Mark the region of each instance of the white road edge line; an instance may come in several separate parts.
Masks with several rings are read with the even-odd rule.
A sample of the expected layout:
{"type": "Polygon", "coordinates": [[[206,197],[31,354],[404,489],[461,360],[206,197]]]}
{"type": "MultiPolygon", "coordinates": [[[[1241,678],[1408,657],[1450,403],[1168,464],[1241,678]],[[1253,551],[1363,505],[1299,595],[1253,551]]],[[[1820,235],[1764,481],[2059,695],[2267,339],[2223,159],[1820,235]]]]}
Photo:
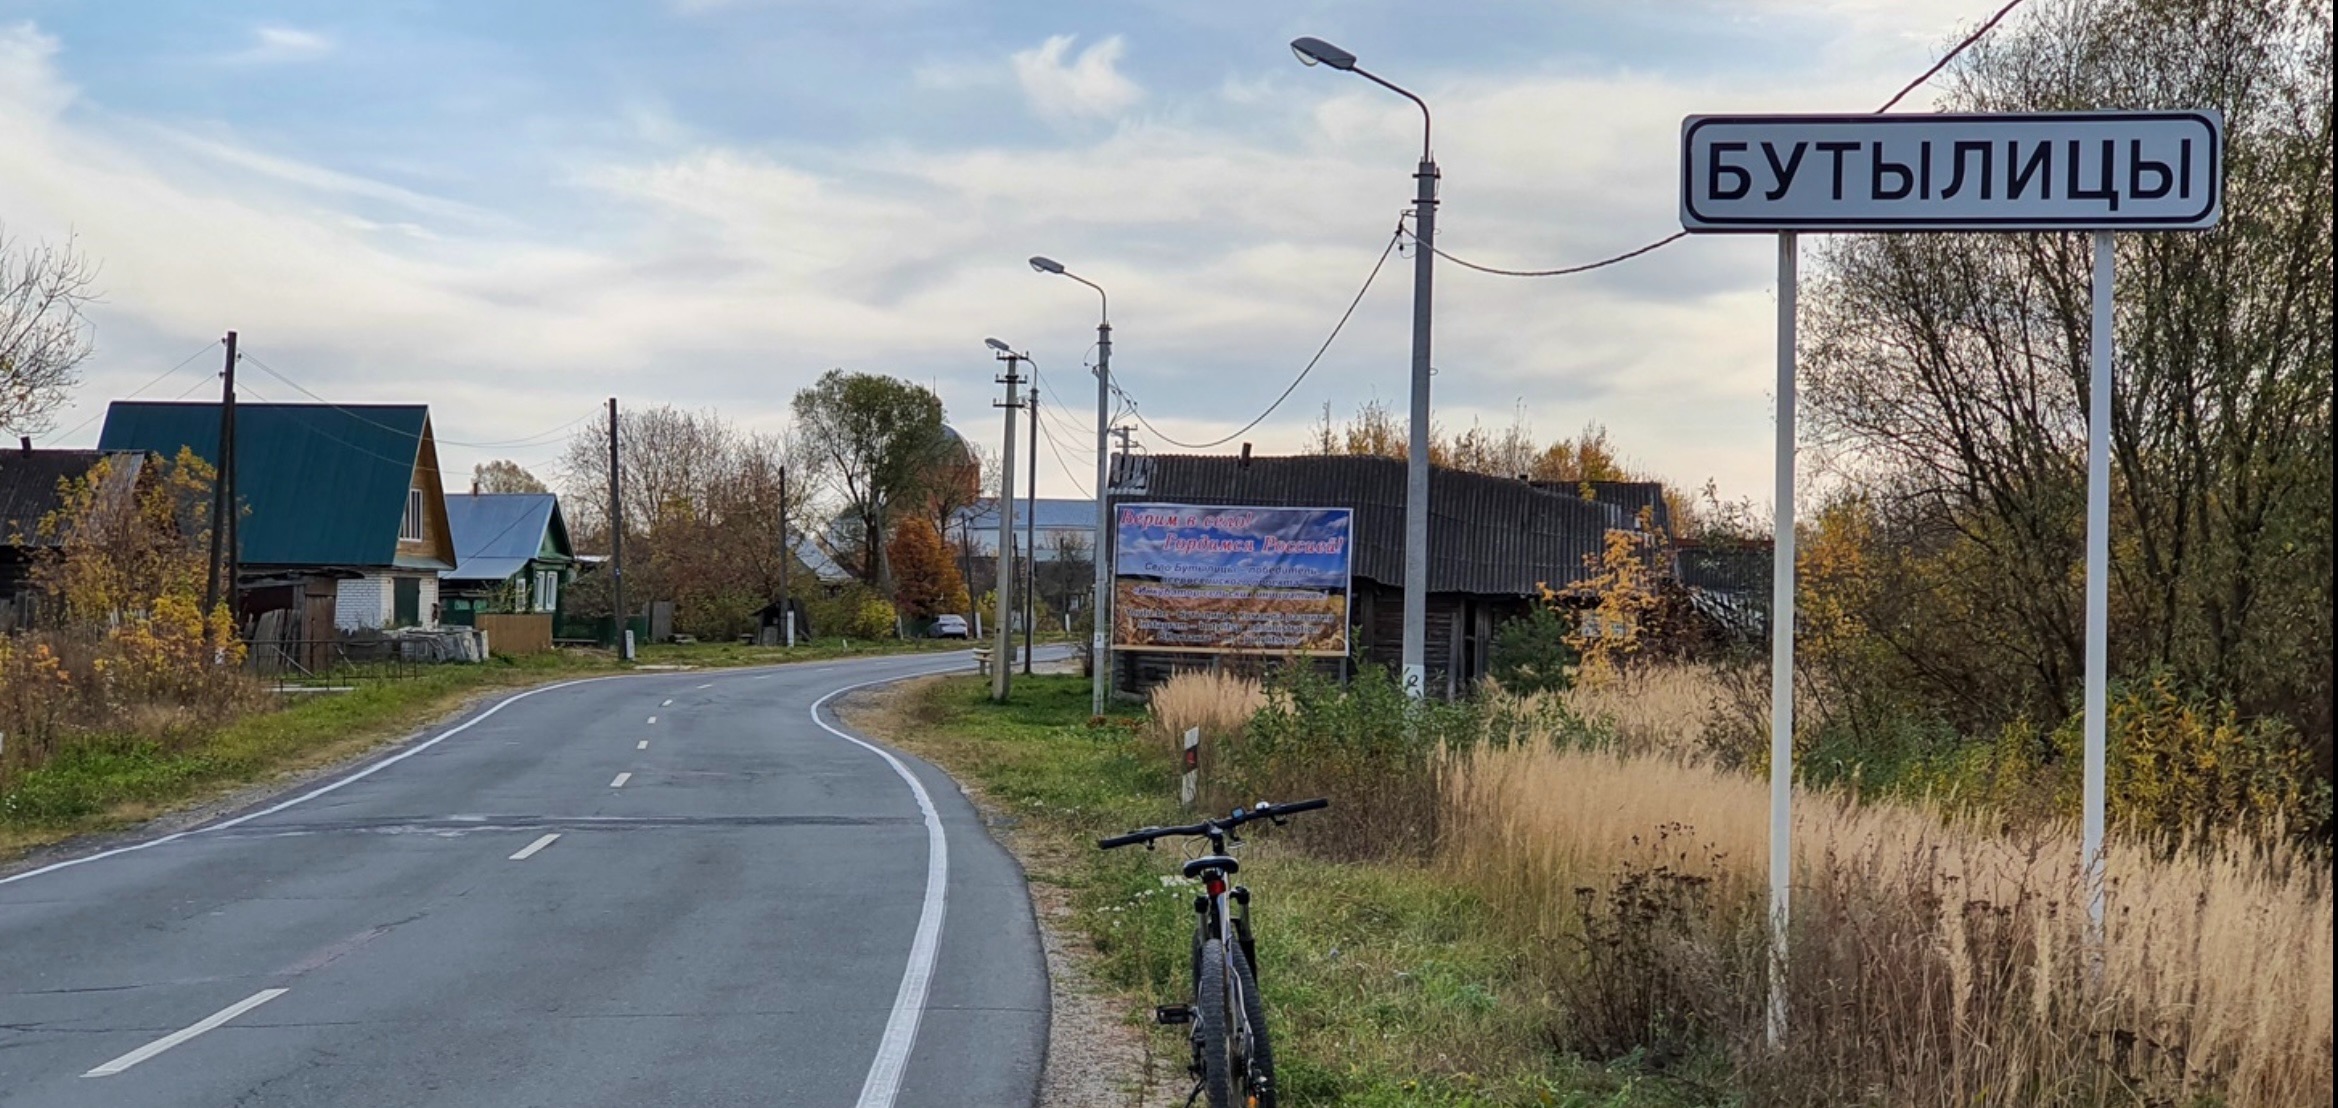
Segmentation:
{"type": "Polygon", "coordinates": [[[809,712],[813,722],[829,733],[877,754],[908,784],[922,812],[928,840],[928,862],[922,910],[894,1004],[855,1108],[891,1108],[896,1100],[929,992],[946,906],[948,855],[946,836],[936,808],[924,785],[893,753],[828,724],[821,716],[822,707],[837,696],[862,688],[930,674],[915,673],[851,685],[831,691],[814,702],[809,712]]]}
{"type": "Polygon", "coordinates": [[[384,758],[322,786],[263,809],[231,819],[83,856],[66,859],[19,873],[0,877],[1,886],[48,873],[124,854],[140,851],[194,835],[228,829],[249,821],[273,814],[335,791],[426,750],[482,722],[512,704],[538,694],[598,681],[614,679],[625,675],[612,675],[557,683],[519,692],[491,706],[477,715],[429,739],[384,758]]]}
{"type": "Polygon", "coordinates": [[[245,1013],[288,992],[286,988],[271,988],[262,991],[219,1011],[188,1027],[143,1046],[92,1069],[81,1075],[87,1079],[115,1075],[218,1027],[245,1013]]]}
{"type": "Polygon", "coordinates": [[[614,777],[609,786],[611,788],[621,788],[628,782],[632,775],[632,772],[621,772],[614,777]]]}
{"type": "Polygon", "coordinates": [[[516,861],[524,861],[550,845],[556,840],[561,837],[561,833],[549,833],[542,836],[517,852],[509,856],[509,860],[516,861]]]}

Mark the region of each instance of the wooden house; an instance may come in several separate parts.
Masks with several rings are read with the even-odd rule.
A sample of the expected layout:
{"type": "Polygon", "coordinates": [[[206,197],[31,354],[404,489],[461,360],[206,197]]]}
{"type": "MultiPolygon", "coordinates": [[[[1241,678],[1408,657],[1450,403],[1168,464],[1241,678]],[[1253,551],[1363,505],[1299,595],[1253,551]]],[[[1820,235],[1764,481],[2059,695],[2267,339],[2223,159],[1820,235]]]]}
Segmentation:
{"type": "MultiPolygon", "coordinates": [[[[456,565],[429,411],[425,405],[258,404],[236,406],[237,582],[241,599],[239,619],[247,624],[268,612],[285,611],[282,638],[322,640],[337,630],[437,626],[439,574],[456,565]]],[[[108,410],[99,444],[101,450],[137,450],[173,458],[183,446],[216,466],[220,457],[220,406],[216,403],[117,401],[108,410]]]]}
{"type": "Polygon", "coordinates": [[[44,552],[59,549],[63,536],[43,533],[42,522],[61,507],[61,483],[87,476],[100,461],[112,458],[104,498],[127,504],[152,470],[148,455],[134,451],[113,453],[82,449],[34,449],[27,438],[17,450],[0,452],[0,633],[30,626],[41,616],[44,599],[33,580],[35,564],[44,552]]]}
{"type": "Polygon", "coordinates": [[[466,493],[446,496],[445,503],[455,551],[455,567],[440,574],[440,595],[446,620],[469,625],[478,614],[539,613],[557,616],[566,587],[573,579],[577,561],[556,496],[550,493],[466,493]]]}

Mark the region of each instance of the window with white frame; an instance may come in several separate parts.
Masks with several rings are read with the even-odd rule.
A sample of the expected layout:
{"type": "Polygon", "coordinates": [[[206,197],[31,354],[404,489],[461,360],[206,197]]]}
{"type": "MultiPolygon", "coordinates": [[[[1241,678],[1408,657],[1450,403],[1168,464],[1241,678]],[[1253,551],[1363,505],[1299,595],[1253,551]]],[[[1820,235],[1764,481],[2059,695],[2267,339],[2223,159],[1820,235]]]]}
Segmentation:
{"type": "Polygon", "coordinates": [[[400,524],[399,539],[404,540],[420,540],[424,538],[424,491],[418,488],[410,488],[407,496],[405,511],[400,524]]]}
{"type": "Polygon", "coordinates": [[[559,585],[559,574],[557,570],[540,570],[535,573],[534,610],[538,612],[552,612],[557,609],[559,585]]]}

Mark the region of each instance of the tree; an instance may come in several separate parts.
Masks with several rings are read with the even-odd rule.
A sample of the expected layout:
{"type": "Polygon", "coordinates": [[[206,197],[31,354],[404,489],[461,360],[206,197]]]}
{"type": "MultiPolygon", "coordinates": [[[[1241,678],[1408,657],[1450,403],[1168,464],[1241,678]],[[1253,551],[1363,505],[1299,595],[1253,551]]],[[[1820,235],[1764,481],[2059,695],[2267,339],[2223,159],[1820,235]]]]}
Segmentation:
{"type": "MultiPolygon", "coordinates": [[[[2329,0],[2051,0],[1965,54],[1951,70],[1945,109],[1975,111],[2215,107],[2227,124],[2225,218],[2215,231],[2120,236],[2113,458],[2113,673],[2171,672],[2183,686],[2295,724],[2313,743],[2326,776],[2331,728],[2332,44],[2329,0]]],[[[1972,732],[2076,711],[2084,651],[2082,580],[2090,314],[2089,250],[2083,235],[1853,236],[1827,239],[1805,292],[1805,396],[1819,443],[1875,508],[1860,623],[1887,642],[1872,683],[1902,690],[1972,732]]]]}
{"type": "Polygon", "coordinates": [[[517,462],[499,459],[475,465],[473,477],[474,492],[485,494],[522,493],[542,493],[550,491],[545,484],[517,462]]]}
{"type": "Polygon", "coordinates": [[[0,429],[12,433],[39,433],[51,428],[51,415],[67,401],[69,391],[79,380],[77,369],[92,351],[90,328],[82,309],[95,299],[96,267],[77,251],[70,239],[61,247],[44,244],[23,248],[0,227],[0,429]]]}
{"type": "Polygon", "coordinates": [[[855,533],[850,537],[861,553],[859,572],[884,595],[894,595],[886,541],[897,507],[916,503],[935,478],[937,467],[954,441],[944,430],[942,401],[927,388],[886,376],[833,370],[795,395],[792,405],[799,435],[817,468],[811,476],[836,500],[855,533]]]}
{"type": "Polygon", "coordinates": [[[929,619],[945,613],[967,614],[969,603],[966,585],[934,526],[922,516],[910,516],[896,525],[890,545],[890,559],[897,581],[896,604],[902,616],[913,619],[929,619]]]}

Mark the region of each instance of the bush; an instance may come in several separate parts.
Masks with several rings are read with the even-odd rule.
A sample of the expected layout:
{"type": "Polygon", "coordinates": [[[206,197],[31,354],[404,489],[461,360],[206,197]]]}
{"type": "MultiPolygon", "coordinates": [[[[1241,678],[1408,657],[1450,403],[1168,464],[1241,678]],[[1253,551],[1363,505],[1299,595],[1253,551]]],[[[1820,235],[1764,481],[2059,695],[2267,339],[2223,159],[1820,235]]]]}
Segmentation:
{"type": "Polygon", "coordinates": [[[812,634],[817,636],[865,639],[888,639],[896,636],[895,609],[866,584],[855,581],[832,593],[806,598],[805,605],[812,634]]]}
{"type": "Polygon", "coordinates": [[[1571,670],[1580,660],[1569,640],[1570,628],[1550,605],[1537,604],[1528,615],[1507,621],[1496,630],[1489,659],[1491,676],[1504,690],[1525,694],[1564,691],[1572,682],[1571,670]]]}
{"type": "Polygon", "coordinates": [[[1434,761],[1440,748],[1473,746],[1482,734],[1480,709],[1473,704],[1410,699],[1386,669],[1367,665],[1346,688],[1306,666],[1282,669],[1267,686],[1266,703],[1252,719],[1241,741],[1226,745],[1212,781],[1214,800],[1233,803],[1329,796],[1334,806],[1305,829],[1306,840],[1332,856],[1369,858],[1424,854],[1435,841],[1438,819],[1438,787],[1434,761]]]}

